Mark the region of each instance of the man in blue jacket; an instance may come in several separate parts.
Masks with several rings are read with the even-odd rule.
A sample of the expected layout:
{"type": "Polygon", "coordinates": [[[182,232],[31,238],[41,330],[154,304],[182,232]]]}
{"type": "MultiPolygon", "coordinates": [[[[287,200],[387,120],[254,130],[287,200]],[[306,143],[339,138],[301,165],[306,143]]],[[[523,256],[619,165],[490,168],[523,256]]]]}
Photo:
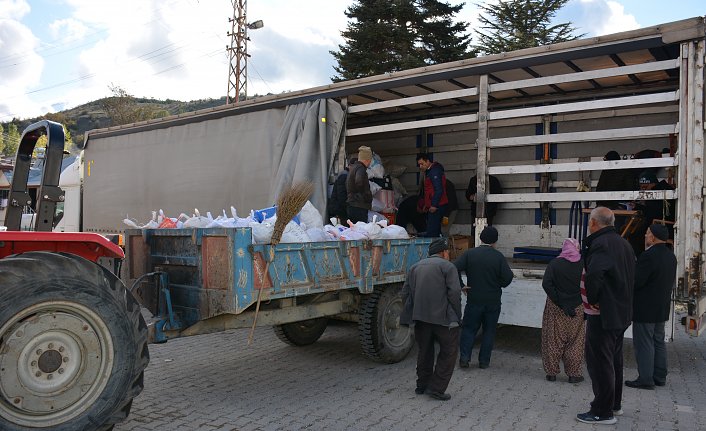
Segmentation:
{"type": "Polygon", "coordinates": [[[513,278],[513,273],[502,253],[495,249],[498,238],[498,230],[494,227],[488,226],[479,234],[482,245],[465,251],[454,263],[459,272],[465,271],[467,279],[467,300],[463,317],[462,330],[460,342],[460,368],[468,368],[474,341],[478,330],[482,325],[483,331],[482,340],[479,355],[479,368],[489,368],[496,329],[501,309],[501,301],[502,289],[510,284],[513,278]]]}
{"type": "Polygon", "coordinates": [[[675,283],[677,262],[674,254],[668,247],[669,232],[664,225],[652,224],[645,234],[645,250],[638,259],[636,268],[633,307],[633,341],[639,376],[634,380],[625,381],[625,386],[642,389],[654,389],[654,385],[661,386],[666,385],[667,361],[665,339],[665,322],[669,320],[672,289],[675,283]]]}
{"type": "Polygon", "coordinates": [[[449,246],[446,238],[437,238],[430,244],[428,252],[429,257],[418,262],[409,269],[401,294],[404,307],[400,317],[400,324],[414,326],[415,338],[419,348],[417,363],[417,386],[415,390],[417,394],[427,393],[430,397],[445,401],[450,399],[451,395],[445,392],[452,376],[458,351],[459,327],[461,316],[461,288],[457,271],[454,265],[449,260],[449,246]],[[434,365],[435,342],[439,343],[439,352],[434,365]]]}
{"type": "Polygon", "coordinates": [[[426,232],[421,236],[432,237],[439,237],[441,233],[442,218],[448,214],[448,207],[449,199],[447,193],[446,178],[443,166],[440,163],[431,161],[429,155],[425,153],[419,153],[417,156],[417,163],[420,169],[425,175],[423,190],[423,198],[420,210],[427,214],[426,221],[426,232]]]}

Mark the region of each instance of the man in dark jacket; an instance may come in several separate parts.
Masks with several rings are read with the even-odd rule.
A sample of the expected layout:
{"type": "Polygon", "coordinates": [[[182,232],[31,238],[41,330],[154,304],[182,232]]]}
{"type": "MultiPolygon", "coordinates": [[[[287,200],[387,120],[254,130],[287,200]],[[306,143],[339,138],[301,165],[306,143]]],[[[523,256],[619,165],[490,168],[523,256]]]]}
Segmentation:
{"type": "Polygon", "coordinates": [[[340,224],[345,224],[348,218],[347,211],[347,189],[346,184],[349,171],[349,167],[357,161],[357,157],[351,157],[348,164],[338,176],[334,182],[331,195],[327,203],[328,218],[337,217],[340,224]]]}
{"type": "Polygon", "coordinates": [[[348,219],[354,223],[360,221],[368,223],[368,212],[372,206],[372,195],[367,173],[367,169],[370,165],[372,160],[372,150],[366,146],[360,146],[358,154],[358,161],[351,166],[346,182],[347,196],[347,211],[348,219]]]}
{"type": "Polygon", "coordinates": [[[425,173],[424,186],[424,197],[421,210],[427,214],[426,233],[422,236],[431,237],[439,237],[441,234],[441,225],[443,217],[447,214],[448,202],[448,197],[446,187],[446,178],[443,167],[440,163],[430,161],[428,153],[419,153],[417,156],[417,163],[421,171],[425,173]]]}
{"type": "Polygon", "coordinates": [[[599,424],[613,424],[617,422],[613,413],[621,410],[623,373],[623,336],[632,319],[632,304],[635,269],[635,256],[631,245],[617,233],[613,227],[615,219],[613,212],[605,207],[597,207],[591,213],[588,227],[591,234],[583,242],[583,256],[585,264],[585,287],[588,304],[599,310],[598,315],[587,315],[586,344],[585,352],[587,369],[591,378],[594,395],[590,411],[577,415],[577,420],[584,423],[599,424]]]}
{"type": "Polygon", "coordinates": [[[645,250],[638,259],[636,269],[633,308],[633,341],[639,374],[636,380],[625,381],[625,386],[643,389],[654,389],[654,385],[661,386],[666,385],[667,363],[665,340],[665,323],[669,318],[672,289],[675,283],[677,262],[674,254],[668,247],[666,241],[669,237],[667,229],[664,225],[652,224],[645,235],[645,250]]]}
{"type": "Polygon", "coordinates": [[[513,274],[504,256],[495,248],[498,238],[498,230],[490,225],[481,232],[480,237],[483,244],[478,247],[465,251],[454,263],[459,272],[465,271],[467,280],[467,300],[464,312],[460,345],[460,368],[468,368],[476,335],[482,324],[483,330],[482,341],[479,356],[479,368],[489,368],[496,328],[500,313],[502,288],[508,286],[513,278],[513,274]]]}
{"type": "MultiPolygon", "coordinates": [[[[637,189],[636,176],[634,170],[628,169],[609,169],[601,172],[595,191],[631,191],[637,189]]],[[[619,201],[599,201],[596,206],[603,206],[612,209],[619,209],[623,208],[619,201]]],[[[615,161],[620,160],[620,155],[615,151],[609,151],[603,158],[604,161],[615,161]]]]}
{"type": "MultiPolygon", "coordinates": [[[[469,183],[465,193],[466,198],[471,204],[471,210],[472,224],[474,224],[477,216],[476,212],[477,202],[476,204],[477,184],[477,176],[474,175],[469,181],[469,183]]],[[[491,194],[502,194],[503,190],[498,178],[492,175],[488,175],[488,184],[487,191],[491,194]]],[[[486,202],[485,207],[485,216],[488,225],[493,225],[493,219],[497,212],[498,202],[486,202]]]]}
{"type": "Polygon", "coordinates": [[[449,260],[449,246],[446,238],[437,238],[429,245],[429,257],[418,262],[409,269],[401,294],[404,307],[399,323],[414,326],[415,337],[419,348],[417,363],[417,384],[415,392],[419,394],[426,393],[433,398],[446,401],[452,397],[445,392],[452,376],[458,351],[459,327],[461,316],[461,290],[457,269],[449,260]],[[440,346],[435,367],[434,362],[435,342],[440,346]]]}

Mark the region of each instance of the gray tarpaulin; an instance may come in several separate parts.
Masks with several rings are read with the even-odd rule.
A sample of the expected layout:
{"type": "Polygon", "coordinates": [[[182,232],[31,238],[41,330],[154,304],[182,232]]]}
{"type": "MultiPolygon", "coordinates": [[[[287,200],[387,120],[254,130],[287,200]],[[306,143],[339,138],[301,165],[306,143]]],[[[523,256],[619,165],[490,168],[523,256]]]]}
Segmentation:
{"type": "Polygon", "coordinates": [[[284,123],[273,149],[275,173],[270,190],[270,199],[273,203],[283,188],[296,182],[308,180],[315,184],[315,189],[311,199],[312,204],[324,215],[327,195],[327,179],[336,156],[343,126],[344,113],[339,103],[324,99],[290,106],[286,108],[284,123]]]}
{"type": "Polygon", "coordinates": [[[83,231],[111,232],[126,229],[122,221],[127,215],[143,223],[147,222],[153,210],[163,209],[168,216],[177,217],[181,211],[191,215],[196,207],[204,216],[208,210],[215,216],[234,205],[242,218],[251,210],[270,206],[275,202],[274,193],[288,182],[305,179],[314,181],[316,190],[312,201],[320,211],[324,209],[327,174],[336,152],[343,125],[343,111],[337,102],[322,100],[283,108],[275,108],[212,119],[194,118],[193,122],[143,130],[127,128],[116,133],[97,131],[89,135],[84,154],[83,231]]]}

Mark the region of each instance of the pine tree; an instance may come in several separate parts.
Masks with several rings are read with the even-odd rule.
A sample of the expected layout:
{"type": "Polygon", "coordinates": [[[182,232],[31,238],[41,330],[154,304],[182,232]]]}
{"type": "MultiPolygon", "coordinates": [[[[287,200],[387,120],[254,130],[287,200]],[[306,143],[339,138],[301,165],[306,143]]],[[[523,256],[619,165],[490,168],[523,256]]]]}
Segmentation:
{"type": "Polygon", "coordinates": [[[436,0],[358,0],[344,12],[349,19],[346,30],[341,33],[346,41],[344,45],[339,45],[339,51],[330,51],[339,64],[334,68],[338,75],[331,79],[335,82],[413,68],[441,62],[457,60],[469,57],[468,49],[470,42],[470,36],[462,33],[468,24],[462,22],[454,24],[453,17],[463,5],[452,6],[447,3],[436,0]]]}
{"type": "Polygon", "coordinates": [[[584,35],[573,35],[576,30],[570,23],[551,24],[556,14],[569,0],[501,0],[497,3],[480,5],[481,13],[479,20],[481,24],[481,30],[476,30],[478,43],[475,47],[481,54],[494,54],[578,39],[584,35]]]}

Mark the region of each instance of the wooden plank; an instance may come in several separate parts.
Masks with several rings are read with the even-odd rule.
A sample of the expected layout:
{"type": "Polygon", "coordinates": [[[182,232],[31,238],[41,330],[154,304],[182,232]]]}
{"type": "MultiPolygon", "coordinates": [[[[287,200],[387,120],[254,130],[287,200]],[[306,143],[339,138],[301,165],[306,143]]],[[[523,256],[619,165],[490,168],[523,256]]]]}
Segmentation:
{"type": "Polygon", "coordinates": [[[422,120],[366,127],[351,129],[346,130],[346,136],[354,136],[365,135],[412,129],[419,129],[444,125],[455,124],[459,124],[477,121],[477,114],[467,114],[458,116],[446,117],[427,120],[422,120]]]}
{"type": "Polygon", "coordinates": [[[488,113],[488,95],[489,91],[488,75],[485,74],[480,76],[479,89],[478,133],[477,140],[477,155],[476,174],[477,178],[476,203],[476,218],[475,222],[476,228],[475,232],[476,236],[474,244],[480,244],[480,240],[479,235],[487,223],[485,216],[484,218],[486,201],[486,189],[488,177],[488,113]]]}
{"type": "Polygon", "coordinates": [[[503,194],[487,195],[487,202],[557,202],[610,200],[623,201],[649,200],[676,199],[678,190],[650,190],[648,191],[625,191],[603,192],[577,192],[555,193],[525,193],[503,194]]]}
{"type": "Polygon", "coordinates": [[[496,175],[502,175],[528,173],[561,172],[576,172],[585,171],[641,168],[656,167],[668,167],[677,166],[677,158],[667,157],[662,158],[636,159],[611,161],[579,162],[531,165],[495,166],[489,168],[489,174],[496,175]]]}
{"type": "Polygon", "coordinates": [[[474,87],[472,88],[450,91],[417,96],[379,102],[370,103],[354,106],[348,108],[348,113],[364,112],[373,110],[424,103],[433,101],[446,100],[455,98],[476,96],[478,93],[478,89],[474,87]]]}
{"type": "Polygon", "coordinates": [[[600,109],[611,109],[616,107],[641,105],[679,101],[679,94],[676,92],[667,92],[644,95],[613,98],[590,101],[578,102],[527,108],[502,111],[496,111],[489,114],[491,120],[531,116],[536,115],[554,114],[564,112],[586,111],[600,109]]]}
{"type": "MultiPolygon", "coordinates": [[[[688,180],[688,173],[686,168],[688,165],[688,145],[689,125],[687,108],[689,99],[688,95],[689,65],[689,42],[681,43],[680,50],[680,59],[682,63],[680,70],[680,79],[679,90],[681,94],[679,116],[680,132],[678,136],[678,144],[677,155],[679,159],[679,164],[684,167],[677,170],[677,184],[687,184],[688,180]]],[[[688,256],[685,251],[686,247],[686,243],[687,229],[675,229],[675,252],[677,259],[677,273],[683,275],[688,265],[688,256]]],[[[686,199],[680,199],[677,203],[676,221],[679,226],[688,223],[686,199]]],[[[683,294],[687,295],[688,287],[684,278],[684,290],[683,294]]]]}
{"type": "Polygon", "coordinates": [[[668,60],[627,66],[595,70],[530,79],[500,83],[490,85],[490,93],[495,92],[523,88],[527,88],[580,81],[633,74],[672,69],[680,67],[680,63],[679,59],[668,60]]]}
{"type": "Polygon", "coordinates": [[[489,147],[494,148],[513,147],[533,145],[548,143],[565,143],[570,142],[579,143],[584,142],[603,141],[620,140],[628,138],[647,138],[667,136],[678,131],[678,125],[658,125],[654,126],[628,128],[575,132],[547,135],[537,135],[495,139],[491,139],[489,143],[489,147]]]}

